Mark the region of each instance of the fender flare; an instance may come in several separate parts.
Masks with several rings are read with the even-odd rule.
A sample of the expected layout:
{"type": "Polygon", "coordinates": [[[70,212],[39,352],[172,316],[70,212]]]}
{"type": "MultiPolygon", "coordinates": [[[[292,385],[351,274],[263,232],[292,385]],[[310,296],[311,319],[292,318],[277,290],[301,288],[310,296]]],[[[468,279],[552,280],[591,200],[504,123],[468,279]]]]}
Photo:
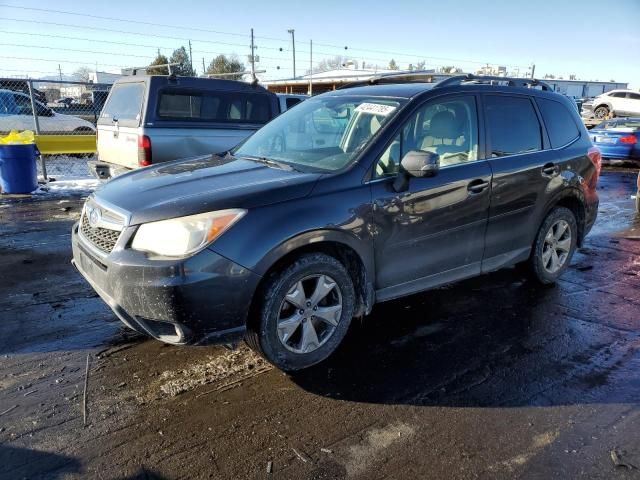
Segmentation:
{"type": "Polygon", "coordinates": [[[579,232],[578,245],[582,243],[584,236],[584,224],[586,216],[586,209],[585,204],[586,204],[583,192],[578,187],[572,185],[568,188],[566,188],[554,195],[545,205],[540,218],[538,219],[536,231],[537,232],[551,210],[564,199],[569,198],[577,200],[581,207],[582,211],[581,218],[575,218],[578,225],[579,232]]]}
{"type": "Polygon", "coordinates": [[[288,254],[300,248],[322,242],[330,242],[342,244],[354,250],[359,257],[364,267],[368,278],[374,278],[375,271],[373,251],[373,243],[367,245],[367,242],[341,230],[325,228],[303,232],[284,241],[272,249],[259,261],[254,270],[257,274],[262,276],[276,263],[288,254]]]}

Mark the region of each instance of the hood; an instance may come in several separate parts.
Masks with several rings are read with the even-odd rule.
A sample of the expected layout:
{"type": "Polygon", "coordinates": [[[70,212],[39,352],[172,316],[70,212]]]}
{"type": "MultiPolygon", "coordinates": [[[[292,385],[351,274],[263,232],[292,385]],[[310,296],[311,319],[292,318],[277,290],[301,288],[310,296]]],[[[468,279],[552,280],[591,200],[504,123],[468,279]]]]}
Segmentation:
{"type": "Polygon", "coordinates": [[[115,178],[105,184],[93,194],[98,201],[103,200],[130,213],[130,224],[133,225],[228,208],[244,208],[248,209],[303,197],[309,194],[321,174],[298,172],[230,156],[207,155],[202,157],[178,160],[136,170],[115,178]]]}

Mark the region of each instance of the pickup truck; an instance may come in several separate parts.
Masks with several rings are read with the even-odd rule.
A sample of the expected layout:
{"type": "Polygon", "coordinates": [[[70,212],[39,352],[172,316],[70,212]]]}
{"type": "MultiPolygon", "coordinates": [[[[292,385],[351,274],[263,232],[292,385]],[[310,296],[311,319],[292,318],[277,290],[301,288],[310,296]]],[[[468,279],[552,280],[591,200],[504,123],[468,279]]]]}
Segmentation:
{"type": "Polygon", "coordinates": [[[306,96],[294,95],[277,95],[260,86],[239,81],[175,76],[146,75],[121,78],[113,85],[97,122],[97,160],[88,162],[91,171],[96,177],[106,179],[137,168],[177,159],[207,154],[224,152],[239,144],[246,138],[282,112],[303,100],[306,96]]]}

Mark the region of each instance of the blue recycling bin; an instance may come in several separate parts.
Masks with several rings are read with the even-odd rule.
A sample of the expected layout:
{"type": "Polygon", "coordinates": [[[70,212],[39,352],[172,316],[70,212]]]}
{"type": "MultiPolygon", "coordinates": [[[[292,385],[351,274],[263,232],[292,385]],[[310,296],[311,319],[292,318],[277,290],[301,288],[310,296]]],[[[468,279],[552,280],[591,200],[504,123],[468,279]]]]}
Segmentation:
{"type": "Polygon", "coordinates": [[[31,193],[38,187],[37,180],[37,171],[36,160],[39,153],[35,144],[18,144],[14,145],[0,145],[0,187],[3,193],[18,194],[31,193]]]}

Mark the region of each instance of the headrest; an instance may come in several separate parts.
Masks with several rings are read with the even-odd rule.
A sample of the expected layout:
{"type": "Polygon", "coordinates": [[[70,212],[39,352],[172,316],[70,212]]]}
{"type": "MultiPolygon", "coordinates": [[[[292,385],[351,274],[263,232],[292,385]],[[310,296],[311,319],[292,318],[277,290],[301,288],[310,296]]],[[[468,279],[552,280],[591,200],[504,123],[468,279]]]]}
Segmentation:
{"type": "Polygon", "coordinates": [[[443,111],[438,113],[431,119],[429,133],[432,136],[438,138],[454,138],[458,136],[456,132],[456,123],[454,115],[448,111],[443,111]]]}

